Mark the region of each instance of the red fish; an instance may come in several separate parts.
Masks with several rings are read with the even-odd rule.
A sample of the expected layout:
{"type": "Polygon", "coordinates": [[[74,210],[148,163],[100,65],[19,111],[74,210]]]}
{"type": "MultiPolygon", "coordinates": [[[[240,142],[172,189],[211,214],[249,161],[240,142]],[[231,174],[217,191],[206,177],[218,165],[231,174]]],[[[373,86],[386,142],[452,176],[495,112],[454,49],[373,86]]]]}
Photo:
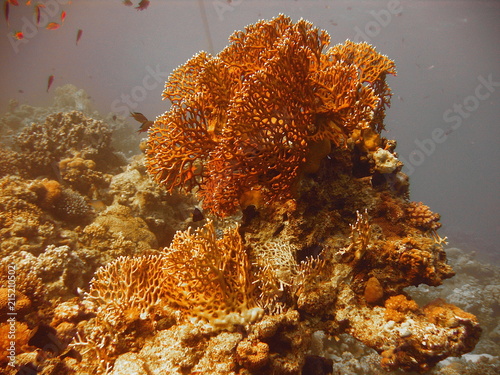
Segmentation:
{"type": "Polygon", "coordinates": [[[43,8],[45,8],[45,5],[41,3],[38,3],[35,7],[35,11],[37,23],[38,26],[40,22],[41,13],[40,9],[43,8]]]}
{"type": "Polygon", "coordinates": [[[47,92],[48,92],[54,80],[54,75],[50,75],[48,79],[47,92]]]}
{"type": "Polygon", "coordinates": [[[62,11],[61,16],[61,24],[65,22],[64,21],[66,17],[66,12],[64,11],[62,11]]]}
{"type": "Polygon", "coordinates": [[[8,2],[14,6],[18,6],[19,5],[17,0],[8,0],[8,2]]]}
{"type": "Polygon", "coordinates": [[[78,43],[82,36],[83,31],[82,29],[78,29],[76,40],[76,45],[78,45],[78,43]]]}
{"type": "Polygon", "coordinates": [[[20,31],[13,33],[13,37],[18,40],[20,40],[24,38],[24,34],[20,31]]]}
{"type": "Polygon", "coordinates": [[[141,11],[145,9],[150,5],[150,1],[148,0],[141,0],[138,5],[135,9],[140,10],[141,10],[141,11]]]}
{"type": "Polygon", "coordinates": [[[57,23],[53,22],[49,22],[51,23],[47,24],[46,29],[51,30],[55,30],[59,29],[61,25],[57,23]]]}
{"type": "Polygon", "coordinates": [[[10,3],[6,0],[5,0],[4,5],[4,13],[7,24],[9,25],[9,17],[10,3]]]}

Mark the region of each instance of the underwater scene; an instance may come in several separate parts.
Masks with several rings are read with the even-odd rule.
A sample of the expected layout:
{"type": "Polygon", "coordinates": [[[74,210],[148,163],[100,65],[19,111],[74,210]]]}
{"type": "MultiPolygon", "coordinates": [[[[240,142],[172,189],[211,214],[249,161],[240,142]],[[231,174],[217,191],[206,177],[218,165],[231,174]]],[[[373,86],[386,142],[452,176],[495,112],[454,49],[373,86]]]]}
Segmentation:
{"type": "Polygon", "coordinates": [[[500,1],[383,0],[184,0],[2,0],[0,135],[0,373],[8,375],[164,375],[369,375],[373,374],[492,375],[500,373],[499,147],[500,65],[500,1]]]}

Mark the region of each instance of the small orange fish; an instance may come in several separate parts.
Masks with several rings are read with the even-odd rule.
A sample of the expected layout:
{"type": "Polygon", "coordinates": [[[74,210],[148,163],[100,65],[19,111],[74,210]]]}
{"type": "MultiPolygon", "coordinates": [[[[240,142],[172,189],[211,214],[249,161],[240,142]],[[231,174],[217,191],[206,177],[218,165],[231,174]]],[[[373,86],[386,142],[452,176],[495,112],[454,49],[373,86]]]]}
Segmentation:
{"type": "Polygon", "coordinates": [[[24,34],[20,31],[13,33],[13,37],[17,40],[20,40],[24,38],[24,34]]]}
{"type": "Polygon", "coordinates": [[[99,212],[105,210],[107,207],[105,203],[101,200],[91,200],[90,203],[90,205],[94,210],[95,211],[99,212]]]}
{"type": "Polygon", "coordinates": [[[59,29],[61,25],[57,23],[53,22],[49,22],[51,23],[47,24],[46,29],[51,30],[55,30],[59,29]]]}
{"type": "Polygon", "coordinates": [[[48,79],[47,92],[48,92],[54,80],[54,75],[50,75],[48,79]]]}
{"type": "Polygon", "coordinates": [[[25,4],[27,6],[31,5],[31,0],[27,0],[25,4]]]}
{"type": "Polygon", "coordinates": [[[126,6],[132,6],[133,4],[131,0],[123,0],[123,4],[126,6]]]}
{"type": "Polygon", "coordinates": [[[38,26],[40,22],[41,13],[40,9],[43,8],[45,8],[45,5],[41,3],[37,3],[35,7],[35,12],[37,23],[38,26]]]}
{"type": "Polygon", "coordinates": [[[8,0],[8,2],[14,6],[18,6],[19,5],[17,0],[8,0]]]}
{"type": "Polygon", "coordinates": [[[61,16],[61,24],[65,22],[64,21],[66,17],[66,12],[64,11],[62,11],[61,16]]]}
{"type": "Polygon", "coordinates": [[[138,5],[135,9],[139,10],[143,11],[141,10],[148,9],[146,8],[150,5],[150,1],[148,0],[141,0],[138,5]]]}
{"type": "Polygon", "coordinates": [[[78,45],[78,43],[82,36],[83,31],[82,29],[78,29],[76,40],[76,45],[78,45]]]}

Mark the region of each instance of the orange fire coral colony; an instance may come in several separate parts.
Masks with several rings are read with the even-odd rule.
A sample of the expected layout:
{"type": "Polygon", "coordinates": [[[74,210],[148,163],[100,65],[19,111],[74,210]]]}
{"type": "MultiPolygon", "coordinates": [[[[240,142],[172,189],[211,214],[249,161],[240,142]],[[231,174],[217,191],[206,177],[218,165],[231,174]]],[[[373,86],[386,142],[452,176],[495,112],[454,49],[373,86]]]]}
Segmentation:
{"type": "Polygon", "coordinates": [[[290,18],[281,15],[270,21],[261,21],[233,34],[229,45],[214,57],[202,51],[173,72],[166,83],[162,98],[171,100],[171,109],[157,118],[149,134],[147,157],[147,167],[150,174],[171,191],[176,188],[186,191],[196,191],[205,209],[221,217],[233,214],[242,206],[291,198],[302,173],[314,172],[322,158],[330,152],[331,146],[343,147],[354,131],[367,131],[376,135],[382,130],[385,109],[389,104],[391,93],[385,79],[387,74],[395,74],[395,63],[366,43],[354,43],[349,41],[325,50],[331,40],[326,31],[315,28],[304,19],[294,23],[290,18]]]}

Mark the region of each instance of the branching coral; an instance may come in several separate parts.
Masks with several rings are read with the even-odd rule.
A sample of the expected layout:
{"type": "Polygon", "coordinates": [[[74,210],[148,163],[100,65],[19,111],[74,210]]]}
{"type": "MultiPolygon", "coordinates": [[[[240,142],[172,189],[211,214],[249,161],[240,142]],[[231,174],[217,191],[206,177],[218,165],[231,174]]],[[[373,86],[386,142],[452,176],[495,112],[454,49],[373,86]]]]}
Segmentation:
{"type": "Polygon", "coordinates": [[[382,130],[383,109],[389,104],[390,91],[385,82],[386,74],[395,74],[393,62],[367,44],[347,42],[323,52],[329,41],[328,34],[315,28],[304,19],[295,23],[289,18],[281,15],[270,21],[261,21],[230,37],[231,44],[214,57],[201,52],[176,70],[167,81],[163,96],[172,102],[171,110],[158,118],[149,134],[147,164],[150,173],[170,190],[177,187],[189,191],[197,189],[205,208],[220,216],[233,214],[250,192],[258,197],[255,201],[268,202],[290,198],[303,168],[311,156],[310,150],[325,141],[340,146],[354,129],[382,130]]]}

